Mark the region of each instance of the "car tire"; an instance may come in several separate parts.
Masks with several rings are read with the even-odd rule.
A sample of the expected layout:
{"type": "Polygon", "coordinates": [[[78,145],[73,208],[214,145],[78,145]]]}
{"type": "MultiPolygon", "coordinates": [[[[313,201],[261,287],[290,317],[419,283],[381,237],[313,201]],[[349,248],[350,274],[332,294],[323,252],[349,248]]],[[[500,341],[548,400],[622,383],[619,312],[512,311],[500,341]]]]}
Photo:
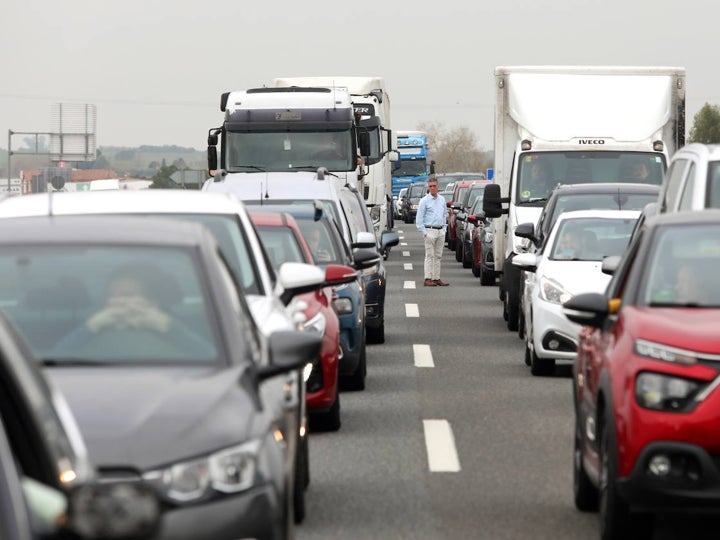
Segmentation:
{"type": "Polygon", "coordinates": [[[314,413],[311,417],[311,425],[312,431],[323,431],[330,432],[339,430],[341,426],[341,417],[340,396],[339,387],[338,387],[334,401],[328,411],[323,413],[314,413]]]}
{"type": "Polygon", "coordinates": [[[384,315],[381,321],[380,326],[376,327],[368,327],[366,339],[367,343],[377,344],[381,344],[385,342],[385,330],[384,315]]]}
{"type": "Polygon", "coordinates": [[[481,266],[478,266],[475,262],[475,258],[473,253],[471,263],[471,269],[474,277],[481,277],[482,273],[481,266]]]}
{"type": "Polygon", "coordinates": [[[520,303],[518,319],[518,331],[517,329],[519,339],[525,339],[525,334],[526,324],[523,305],[521,299],[520,303]]]}
{"type": "Polygon", "coordinates": [[[519,309],[518,302],[510,300],[510,293],[506,291],[504,301],[505,307],[505,311],[507,315],[506,321],[508,330],[513,331],[518,331],[519,313],[519,309]]]}
{"type": "Polygon", "coordinates": [[[607,422],[603,421],[601,429],[600,454],[599,518],[600,522],[600,536],[602,540],[635,540],[652,538],[653,530],[653,521],[651,515],[630,513],[629,505],[619,496],[616,483],[617,477],[617,460],[615,452],[613,451],[614,441],[607,422]]]}
{"type": "Polygon", "coordinates": [[[583,466],[582,437],[582,429],[579,423],[579,418],[576,418],[573,459],[573,484],[574,502],[577,509],[586,512],[597,511],[599,503],[599,495],[597,487],[593,485],[583,466]]]}
{"type": "Polygon", "coordinates": [[[486,269],[481,263],[479,268],[479,272],[480,282],[481,286],[490,286],[495,284],[495,276],[494,272],[486,269]]]}
{"type": "Polygon", "coordinates": [[[454,251],[456,248],[456,241],[453,240],[449,238],[448,241],[448,249],[452,251],[454,251]]]}
{"type": "Polygon", "coordinates": [[[534,376],[547,376],[554,373],[555,365],[555,359],[539,358],[534,350],[530,349],[530,362],[531,374],[534,376]]]}
{"type": "Polygon", "coordinates": [[[363,336],[360,346],[359,360],[355,372],[348,377],[345,386],[348,390],[357,391],[361,391],[365,389],[365,382],[367,370],[366,359],[366,350],[365,339],[363,336]]]}
{"type": "Polygon", "coordinates": [[[469,251],[463,243],[462,258],[462,264],[463,268],[469,268],[472,266],[472,262],[469,255],[469,251]]]}
{"type": "Polygon", "coordinates": [[[305,492],[307,487],[306,480],[306,471],[309,470],[309,455],[307,443],[307,435],[303,439],[302,443],[298,445],[298,449],[296,453],[295,468],[295,478],[293,490],[293,507],[294,523],[298,524],[302,523],[306,515],[305,492]]]}
{"type": "Polygon", "coordinates": [[[462,256],[463,243],[461,240],[457,240],[455,244],[455,259],[457,262],[461,262],[463,254],[462,256]]]}

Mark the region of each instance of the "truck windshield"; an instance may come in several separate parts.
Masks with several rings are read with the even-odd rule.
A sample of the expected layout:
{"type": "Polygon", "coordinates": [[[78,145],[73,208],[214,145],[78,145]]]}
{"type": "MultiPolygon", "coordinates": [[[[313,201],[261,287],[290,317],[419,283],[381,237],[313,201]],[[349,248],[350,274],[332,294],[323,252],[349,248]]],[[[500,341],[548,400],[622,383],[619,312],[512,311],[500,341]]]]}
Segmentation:
{"type": "Polygon", "coordinates": [[[331,171],[353,171],[356,167],[356,160],[353,154],[352,134],[350,130],[337,131],[294,131],[290,132],[260,131],[227,132],[224,150],[224,167],[229,172],[251,172],[255,171],[280,172],[291,170],[314,170],[322,166],[331,171]]]}
{"type": "Polygon", "coordinates": [[[664,155],[656,153],[602,151],[582,152],[529,152],[521,155],[518,164],[518,175],[519,181],[516,187],[516,200],[520,203],[546,200],[554,187],[559,184],[619,182],[661,185],[666,167],[664,155]]]}
{"type": "Polygon", "coordinates": [[[393,169],[392,174],[393,177],[411,176],[421,176],[426,174],[426,159],[411,160],[400,160],[400,168],[393,169]]]}

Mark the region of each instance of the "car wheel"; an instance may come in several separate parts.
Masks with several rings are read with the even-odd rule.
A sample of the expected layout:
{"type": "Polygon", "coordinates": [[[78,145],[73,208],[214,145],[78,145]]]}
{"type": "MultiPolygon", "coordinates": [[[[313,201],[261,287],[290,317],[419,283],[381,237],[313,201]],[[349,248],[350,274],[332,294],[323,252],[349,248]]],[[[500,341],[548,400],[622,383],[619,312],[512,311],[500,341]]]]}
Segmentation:
{"type": "Polygon", "coordinates": [[[303,522],[306,515],[305,494],[306,489],[309,482],[309,474],[305,475],[309,469],[309,457],[307,435],[300,442],[296,453],[295,474],[295,478],[293,490],[293,505],[294,523],[298,524],[303,522]]]}
{"type": "Polygon", "coordinates": [[[340,401],[339,387],[336,392],[335,400],[328,411],[324,413],[313,413],[311,416],[311,425],[312,431],[338,431],[341,426],[340,401]]]}
{"type": "Polygon", "coordinates": [[[384,318],[383,316],[380,326],[374,328],[370,327],[367,328],[367,332],[366,341],[373,344],[381,344],[385,342],[385,329],[384,318]]]}
{"type": "Polygon", "coordinates": [[[454,251],[456,248],[456,241],[453,240],[449,238],[448,241],[448,248],[452,251],[454,251]]]}
{"type": "Polygon", "coordinates": [[[505,308],[507,315],[507,326],[508,330],[513,331],[517,331],[518,327],[519,315],[519,309],[518,302],[510,299],[510,293],[506,291],[504,302],[506,307],[505,308]]]}
{"type": "Polygon", "coordinates": [[[599,502],[600,536],[602,540],[647,539],[652,538],[653,528],[653,521],[651,516],[643,514],[631,514],[627,503],[619,496],[616,485],[617,475],[617,464],[613,442],[607,422],[603,422],[601,430],[600,451],[600,473],[599,502]]]}
{"type": "Polygon", "coordinates": [[[348,390],[361,391],[365,389],[365,382],[367,369],[366,362],[366,352],[365,339],[363,338],[360,345],[360,354],[357,368],[353,374],[348,377],[346,387],[348,390]]]}
{"type": "Polygon", "coordinates": [[[458,263],[462,261],[462,252],[463,244],[461,240],[457,240],[455,243],[455,259],[458,263]]]}
{"type": "Polygon", "coordinates": [[[471,269],[474,277],[481,277],[482,273],[481,267],[476,264],[474,255],[472,256],[471,265],[471,269]]]}
{"type": "Polygon", "coordinates": [[[531,374],[535,376],[545,376],[550,375],[554,372],[555,364],[555,359],[539,358],[533,349],[530,349],[530,362],[531,374]]]}
{"type": "Polygon", "coordinates": [[[518,319],[518,339],[525,339],[525,332],[526,324],[523,305],[521,299],[520,303],[518,319]]]}
{"type": "Polygon", "coordinates": [[[581,511],[596,511],[598,508],[598,490],[592,483],[583,466],[582,435],[582,429],[579,424],[580,420],[576,416],[573,459],[573,484],[574,500],[576,508],[581,511]]]}
{"type": "Polygon", "coordinates": [[[527,341],[525,345],[524,358],[525,363],[527,366],[531,366],[532,362],[531,361],[531,351],[527,343],[527,341]]]}
{"type": "Polygon", "coordinates": [[[463,243],[462,258],[462,264],[463,268],[470,268],[472,264],[472,262],[470,258],[470,253],[466,246],[463,243]]]}

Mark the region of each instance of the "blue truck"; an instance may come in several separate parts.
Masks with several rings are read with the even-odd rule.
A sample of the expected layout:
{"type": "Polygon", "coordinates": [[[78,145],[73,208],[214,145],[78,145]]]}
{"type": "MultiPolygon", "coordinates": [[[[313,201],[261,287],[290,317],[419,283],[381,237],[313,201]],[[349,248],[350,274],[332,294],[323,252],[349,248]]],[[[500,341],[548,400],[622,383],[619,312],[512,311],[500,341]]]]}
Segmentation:
{"type": "Polygon", "coordinates": [[[399,131],[396,133],[397,141],[397,149],[399,153],[400,160],[395,163],[395,167],[392,171],[392,193],[393,197],[397,197],[401,189],[407,187],[412,183],[416,182],[427,181],[428,175],[427,146],[427,134],[419,131],[399,131]]]}

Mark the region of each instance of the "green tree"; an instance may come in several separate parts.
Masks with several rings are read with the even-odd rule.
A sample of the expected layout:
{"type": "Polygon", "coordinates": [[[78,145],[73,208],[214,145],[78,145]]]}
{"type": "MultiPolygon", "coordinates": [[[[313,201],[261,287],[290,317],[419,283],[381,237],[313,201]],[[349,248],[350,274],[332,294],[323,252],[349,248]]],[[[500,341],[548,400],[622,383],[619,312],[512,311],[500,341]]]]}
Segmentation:
{"type": "Polygon", "coordinates": [[[152,178],[152,184],[148,187],[151,189],[174,189],[178,187],[176,183],[170,178],[172,174],[178,170],[174,165],[167,166],[163,159],[163,164],[157,172],[152,178]]]}
{"type": "Polygon", "coordinates": [[[693,125],[690,131],[688,142],[696,142],[708,144],[716,143],[720,143],[720,107],[717,105],[713,105],[706,103],[696,114],[693,119],[693,125]]]}

